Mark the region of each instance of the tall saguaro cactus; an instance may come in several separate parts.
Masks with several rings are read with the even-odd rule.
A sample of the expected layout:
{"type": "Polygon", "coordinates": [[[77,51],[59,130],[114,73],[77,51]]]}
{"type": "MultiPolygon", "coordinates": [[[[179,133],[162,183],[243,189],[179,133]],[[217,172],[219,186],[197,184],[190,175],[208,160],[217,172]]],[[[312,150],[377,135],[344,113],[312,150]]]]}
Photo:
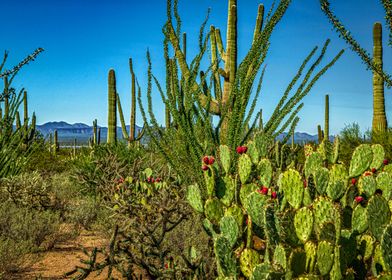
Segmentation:
{"type": "MultiPolygon", "coordinates": [[[[384,87],[384,80],[382,76],[377,72],[373,70],[373,113],[372,132],[385,132],[387,128],[387,122],[385,110],[384,87]]],[[[375,22],[373,29],[373,57],[374,63],[382,69],[383,67],[383,59],[382,36],[382,27],[380,22],[375,22]]]]}
{"type": "Polygon", "coordinates": [[[108,124],[107,143],[109,144],[113,144],[115,143],[117,139],[117,135],[116,131],[117,127],[117,99],[116,82],[115,71],[112,69],[109,70],[108,81],[108,124]]]}

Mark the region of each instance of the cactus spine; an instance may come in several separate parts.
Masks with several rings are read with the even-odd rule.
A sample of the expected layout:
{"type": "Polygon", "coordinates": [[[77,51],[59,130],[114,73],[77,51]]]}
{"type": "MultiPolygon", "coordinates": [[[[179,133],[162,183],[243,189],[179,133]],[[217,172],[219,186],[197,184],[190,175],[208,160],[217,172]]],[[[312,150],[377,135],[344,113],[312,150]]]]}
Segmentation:
{"type": "MultiPolygon", "coordinates": [[[[372,132],[385,132],[387,128],[387,122],[385,110],[384,89],[384,81],[382,77],[375,71],[373,71],[373,113],[372,132]]],[[[375,64],[383,68],[383,64],[382,33],[382,27],[380,22],[375,22],[373,29],[373,59],[375,64]]]]}
{"type": "Polygon", "coordinates": [[[108,127],[107,142],[108,144],[112,144],[116,143],[117,137],[116,131],[117,125],[117,109],[116,98],[117,100],[116,84],[115,71],[112,69],[110,69],[108,77],[108,127]]]}

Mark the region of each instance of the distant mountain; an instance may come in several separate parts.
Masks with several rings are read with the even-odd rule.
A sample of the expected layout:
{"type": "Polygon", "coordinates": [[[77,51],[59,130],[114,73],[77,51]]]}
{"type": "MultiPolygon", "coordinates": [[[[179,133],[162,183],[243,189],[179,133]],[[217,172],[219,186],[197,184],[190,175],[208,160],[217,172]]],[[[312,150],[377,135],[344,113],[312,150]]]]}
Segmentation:
{"type": "MultiPolygon", "coordinates": [[[[89,138],[93,136],[93,127],[83,123],[70,124],[66,122],[62,121],[55,122],[48,122],[41,125],[37,125],[37,130],[46,138],[57,129],[60,144],[65,144],[63,145],[72,144],[75,138],[79,144],[84,144],[88,143],[89,138]]],[[[101,128],[101,141],[105,143],[107,136],[107,127],[103,127],[97,126],[101,128]]],[[[122,138],[122,131],[121,127],[117,127],[117,134],[120,140],[122,138]]],[[[136,125],[136,133],[140,131],[142,128],[136,125]]],[[[127,130],[129,131],[129,126],[127,126],[127,130]]]]}
{"type": "MultiPolygon", "coordinates": [[[[93,136],[93,127],[83,123],[78,123],[70,124],[66,122],[62,121],[55,122],[48,122],[41,125],[37,125],[37,129],[42,133],[44,137],[49,137],[49,134],[54,132],[54,129],[58,131],[59,142],[65,145],[73,143],[74,139],[77,139],[77,143],[84,144],[88,143],[89,138],[93,136]]],[[[306,142],[317,142],[318,140],[317,135],[311,135],[307,133],[303,132],[296,132],[294,136],[294,141],[299,144],[306,142]]],[[[107,136],[107,127],[101,127],[101,141],[105,143],[107,136]]],[[[122,132],[121,127],[117,127],[117,134],[120,140],[122,137],[122,132]]],[[[282,141],[287,134],[288,133],[282,133],[276,139],[282,141]]],[[[139,132],[142,128],[136,125],[136,132],[139,132]]],[[[332,142],[334,138],[331,135],[330,139],[332,142]]],[[[129,126],[127,126],[127,130],[129,131],[129,126]]]]}

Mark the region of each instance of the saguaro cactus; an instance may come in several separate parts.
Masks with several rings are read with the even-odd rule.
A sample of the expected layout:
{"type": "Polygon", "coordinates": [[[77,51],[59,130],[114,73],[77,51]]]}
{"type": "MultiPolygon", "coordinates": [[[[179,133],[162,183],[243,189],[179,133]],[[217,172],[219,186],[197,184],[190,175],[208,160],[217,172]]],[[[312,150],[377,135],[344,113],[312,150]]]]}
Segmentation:
{"type": "Polygon", "coordinates": [[[117,138],[116,130],[117,126],[117,103],[116,105],[117,97],[116,84],[115,71],[112,69],[109,70],[108,81],[108,127],[107,142],[108,144],[112,144],[116,142],[117,138]]]}
{"type": "MultiPolygon", "coordinates": [[[[373,71],[373,113],[372,132],[385,132],[387,127],[387,122],[385,110],[384,89],[384,78],[375,71],[373,71]]],[[[373,57],[374,63],[378,65],[383,69],[383,63],[382,32],[382,27],[380,22],[375,22],[373,29],[373,57]]]]}
{"type": "Polygon", "coordinates": [[[98,144],[97,137],[98,139],[97,130],[97,120],[96,118],[93,122],[93,145],[97,145],[98,144]]]}

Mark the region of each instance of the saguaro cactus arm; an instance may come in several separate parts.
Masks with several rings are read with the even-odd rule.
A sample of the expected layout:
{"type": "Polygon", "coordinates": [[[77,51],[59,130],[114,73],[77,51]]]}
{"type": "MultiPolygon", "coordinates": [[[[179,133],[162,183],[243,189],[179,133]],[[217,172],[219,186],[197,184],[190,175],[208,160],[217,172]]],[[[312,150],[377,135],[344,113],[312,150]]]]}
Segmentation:
{"type": "Polygon", "coordinates": [[[117,134],[116,136],[117,120],[116,99],[117,95],[116,90],[116,83],[115,72],[112,68],[109,72],[108,79],[108,128],[107,143],[112,144],[116,142],[117,134]]]}

